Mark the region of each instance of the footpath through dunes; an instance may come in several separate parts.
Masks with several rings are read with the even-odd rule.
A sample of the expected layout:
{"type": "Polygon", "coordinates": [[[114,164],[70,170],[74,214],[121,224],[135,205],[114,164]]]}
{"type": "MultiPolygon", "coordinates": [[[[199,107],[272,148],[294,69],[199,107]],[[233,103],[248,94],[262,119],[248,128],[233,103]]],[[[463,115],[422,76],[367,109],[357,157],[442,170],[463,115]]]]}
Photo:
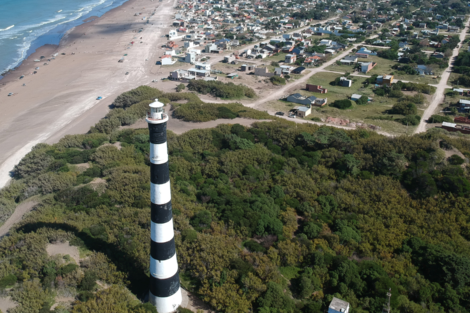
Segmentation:
{"type": "Polygon", "coordinates": [[[9,218],[0,228],[0,238],[1,238],[7,234],[12,226],[17,223],[21,221],[24,215],[32,210],[38,202],[37,202],[33,200],[29,200],[31,201],[26,201],[18,205],[15,209],[13,213],[9,218]]]}
{"type": "Polygon", "coordinates": [[[21,67],[3,80],[0,89],[0,144],[3,148],[0,152],[0,188],[4,187],[10,179],[10,173],[14,167],[36,144],[49,141],[53,137],[57,140],[67,134],[85,132],[106,114],[113,100],[122,92],[147,83],[157,77],[151,74],[152,66],[161,54],[160,46],[167,41],[163,35],[168,32],[173,16],[175,0],[169,0],[150,2],[146,0],[130,0],[123,5],[108,12],[101,17],[77,27],[66,35],[59,46],[53,52],[41,48],[27,59],[21,67]],[[38,65],[33,61],[43,54],[48,57],[53,53],[60,54],[46,66],[41,65],[36,75],[31,74],[38,65]],[[139,35],[143,39],[131,44],[140,28],[144,29],[139,35]],[[149,23],[140,16],[135,16],[135,12],[141,12],[151,19],[149,23]],[[124,63],[117,63],[124,54],[128,54],[124,63]],[[22,80],[17,79],[21,75],[26,75],[22,80]],[[103,96],[101,102],[96,99],[103,96]],[[13,96],[7,95],[14,92],[13,96]]]}

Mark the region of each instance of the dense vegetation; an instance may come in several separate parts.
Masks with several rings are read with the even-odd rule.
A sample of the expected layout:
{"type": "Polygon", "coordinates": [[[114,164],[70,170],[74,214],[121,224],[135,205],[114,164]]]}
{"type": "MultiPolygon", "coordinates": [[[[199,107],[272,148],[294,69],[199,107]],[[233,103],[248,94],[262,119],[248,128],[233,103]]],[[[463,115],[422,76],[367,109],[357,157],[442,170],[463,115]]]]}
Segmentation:
{"type": "Polygon", "coordinates": [[[251,98],[255,98],[256,94],[253,89],[243,85],[237,85],[231,82],[225,83],[217,81],[191,80],[187,86],[190,91],[195,91],[202,94],[211,94],[212,96],[219,97],[225,99],[240,99],[246,97],[251,98]]]}
{"type": "MultiPolygon", "coordinates": [[[[392,290],[392,309],[401,312],[455,311],[467,313],[470,303],[470,237],[469,174],[462,158],[455,155],[446,160],[445,149],[458,148],[466,157],[470,156],[470,142],[435,131],[418,136],[387,138],[366,130],[346,131],[332,128],[277,120],[273,122],[258,122],[248,129],[238,125],[221,125],[214,129],[194,130],[179,136],[168,134],[176,241],[182,284],[220,312],[299,313],[323,312],[334,295],[350,302],[355,312],[381,312],[387,290],[392,290]]],[[[149,239],[149,138],[147,129],[127,130],[67,136],[55,145],[38,144],[17,166],[12,184],[0,192],[0,200],[14,205],[35,195],[40,202],[0,244],[0,288],[14,287],[8,292],[19,305],[13,312],[48,312],[55,295],[69,295],[77,298],[70,312],[152,312],[151,306],[140,302],[148,291],[149,239]],[[48,244],[66,240],[79,247],[85,258],[78,265],[69,257],[49,257],[45,249],[48,244]],[[113,286],[104,290],[96,284],[97,279],[113,286]]],[[[144,96],[135,95],[134,105],[126,105],[128,111],[143,101],[144,96]]],[[[59,306],[54,312],[68,312],[59,306]]]]}

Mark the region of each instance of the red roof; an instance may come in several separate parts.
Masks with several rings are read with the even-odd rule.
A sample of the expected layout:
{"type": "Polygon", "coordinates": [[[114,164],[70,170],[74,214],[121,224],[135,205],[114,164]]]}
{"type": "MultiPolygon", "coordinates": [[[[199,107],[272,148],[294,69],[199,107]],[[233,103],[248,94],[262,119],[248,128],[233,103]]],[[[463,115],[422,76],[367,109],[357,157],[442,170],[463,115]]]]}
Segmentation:
{"type": "Polygon", "coordinates": [[[171,58],[171,55],[164,55],[161,57],[162,59],[167,58],[171,58]]]}

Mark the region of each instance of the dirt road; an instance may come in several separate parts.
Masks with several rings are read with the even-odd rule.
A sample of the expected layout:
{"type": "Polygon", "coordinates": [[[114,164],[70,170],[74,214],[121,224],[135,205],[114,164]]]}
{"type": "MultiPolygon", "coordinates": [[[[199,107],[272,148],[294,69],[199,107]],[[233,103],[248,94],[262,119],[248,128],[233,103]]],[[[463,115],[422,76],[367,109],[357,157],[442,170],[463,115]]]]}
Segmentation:
{"type": "Polygon", "coordinates": [[[27,202],[21,203],[21,204],[17,206],[14,212],[9,218],[0,228],[0,238],[6,235],[9,231],[12,226],[22,220],[23,215],[31,211],[37,203],[37,202],[33,201],[29,201],[27,202]]]}
{"type": "MultiPolygon", "coordinates": [[[[435,111],[439,104],[443,102],[445,97],[444,93],[446,88],[450,88],[448,87],[447,82],[449,78],[452,71],[452,65],[456,57],[459,53],[459,48],[455,48],[452,55],[449,59],[449,63],[447,67],[441,76],[441,80],[437,86],[437,89],[428,107],[424,112],[419,125],[416,129],[414,133],[419,133],[426,132],[426,127],[427,121],[435,111]]],[[[468,22],[467,25],[460,34],[460,41],[463,41],[465,38],[469,28],[468,22]]]]}

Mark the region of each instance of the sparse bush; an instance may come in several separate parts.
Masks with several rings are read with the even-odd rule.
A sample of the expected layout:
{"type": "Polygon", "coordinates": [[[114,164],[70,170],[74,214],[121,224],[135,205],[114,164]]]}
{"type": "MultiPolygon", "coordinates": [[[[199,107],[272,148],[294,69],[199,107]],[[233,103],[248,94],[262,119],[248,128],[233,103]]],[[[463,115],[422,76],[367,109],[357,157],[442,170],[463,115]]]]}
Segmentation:
{"type": "Polygon", "coordinates": [[[275,85],[285,85],[286,83],[286,79],[282,77],[278,76],[272,76],[271,78],[270,76],[270,81],[275,85]]]}

